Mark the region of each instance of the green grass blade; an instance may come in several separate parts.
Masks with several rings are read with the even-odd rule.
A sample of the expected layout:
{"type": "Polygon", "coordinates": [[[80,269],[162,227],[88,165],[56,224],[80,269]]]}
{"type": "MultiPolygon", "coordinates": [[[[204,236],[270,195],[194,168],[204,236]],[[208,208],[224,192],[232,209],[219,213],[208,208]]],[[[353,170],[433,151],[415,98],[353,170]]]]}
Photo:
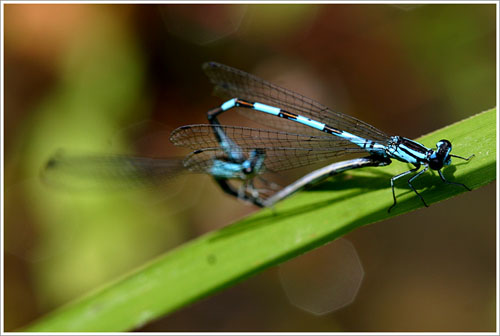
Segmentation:
{"type": "MultiPolygon", "coordinates": [[[[388,167],[363,169],[339,175],[310,191],[303,192],[277,205],[274,210],[267,209],[227,227],[200,237],[164,255],[133,273],[97,291],[64,306],[42,318],[22,331],[43,332],[66,331],[121,331],[134,329],[153,319],[158,318],[264,269],[332,240],[360,226],[372,223],[422,207],[421,202],[404,182],[397,185],[398,205],[390,215],[386,209],[392,204],[389,177],[409,169],[409,165],[396,162],[388,167]]],[[[452,142],[454,154],[463,156],[476,155],[468,163],[454,158],[453,164],[444,170],[444,174],[449,180],[462,182],[471,188],[476,189],[493,181],[496,176],[496,109],[492,109],[417,139],[428,146],[434,146],[439,139],[446,138],[452,142]]],[[[437,174],[427,173],[414,183],[421,192],[430,205],[466,191],[462,187],[443,184],[437,174]]]]}

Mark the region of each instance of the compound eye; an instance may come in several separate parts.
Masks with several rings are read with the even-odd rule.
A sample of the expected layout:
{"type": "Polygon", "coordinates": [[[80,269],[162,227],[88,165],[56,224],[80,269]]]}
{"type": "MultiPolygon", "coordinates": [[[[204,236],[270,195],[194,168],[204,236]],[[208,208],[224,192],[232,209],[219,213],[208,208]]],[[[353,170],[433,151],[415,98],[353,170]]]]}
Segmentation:
{"type": "Polygon", "coordinates": [[[445,139],[443,139],[436,143],[437,151],[444,154],[450,152],[452,148],[451,142],[445,139]]]}

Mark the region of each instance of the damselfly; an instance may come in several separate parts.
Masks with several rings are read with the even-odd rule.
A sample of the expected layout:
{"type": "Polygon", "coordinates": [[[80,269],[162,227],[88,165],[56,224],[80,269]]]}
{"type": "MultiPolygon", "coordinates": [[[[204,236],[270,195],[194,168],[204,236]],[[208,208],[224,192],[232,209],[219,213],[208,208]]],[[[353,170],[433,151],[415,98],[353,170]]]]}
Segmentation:
{"type": "MultiPolygon", "coordinates": [[[[245,109],[243,114],[257,121],[273,127],[302,134],[314,135],[327,133],[334,136],[332,146],[325,145],[324,149],[332,151],[331,156],[337,156],[346,153],[367,152],[382,165],[390,164],[392,159],[412,164],[414,168],[392,177],[390,181],[393,199],[393,203],[388,212],[397,204],[394,187],[394,182],[401,177],[414,173],[408,180],[408,184],[424,204],[428,206],[424,199],[414,187],[412,182],[430,168],[437,171],[443,182],[458,185],[470,190],[467,186],[461,183],[449,181],[445,178],[441,170],[445,166],[450,165],[452,157],[468,161],[473,155],[467,158],[451,154],[452,146],[450,141],[444,139],[437,142],[435,150],[427,147],[417,142],[401,136],[389,136],[372,126],[353,117],[331,110],[318,102],[287,89],[278,86],[240,70],[214,62],[204,63],[203,69],[215,86],[215,93],[225,98],[232,98],[218,107],[208,112],[208,120],[215,126],[221,125],[217,118],[221,113],[234,108],[241,108],[245,109]],[[251,111],[259,113],[252,115],[251,111]],[[423,164],[423,169],[419,171],[423,164]]],[[[224,137],[218,134],[220,147],[224,147],[224,137]]]]}

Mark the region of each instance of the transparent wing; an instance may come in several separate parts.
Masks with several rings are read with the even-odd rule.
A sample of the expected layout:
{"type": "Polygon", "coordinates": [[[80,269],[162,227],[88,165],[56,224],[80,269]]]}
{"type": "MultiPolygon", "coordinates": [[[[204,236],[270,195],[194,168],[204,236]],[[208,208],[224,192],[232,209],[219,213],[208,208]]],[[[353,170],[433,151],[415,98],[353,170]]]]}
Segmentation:
{"type": "Polygon", "coordinates": [[[348,141],[329,135],[303,135],[277,131],[235,126],[215,125],[198,124],[196,125],[189,125],[180,127],[173,131],[170,138],[171,142],[178,146],[187,147],[195,150],[206,148],[214,148],[219,147],[219,143],[214,134],[214,128],[219,128],[235,143],[242,148],[264,148],[268,149],[277,148],[284,148],[328,151],[328,157],[342,155],[346,150],[350,152],[365,152],[364,150],[348,141]]]}
{"type": "Polygon", "coordinates": [[[182,158],[162,159],[108,155],[76,155],[70,156],[63,153],[59,152],[48,161],[41,173],[42,180],[47,184],[54,187],[69,190],[81,190],[92,191],[97,190],[120,189],[133,187],[154,186],[168,181],[180,173],[184,171],[183,162],[182,158]]]}
{"type": "MultiPolygon", "coordinates": [[[[340,155],[351,153],[356,153],[363,152],[359,149],[354,148],[333,152],[327,149],[316,148],[316,149],[281,147],[260,147],[259,149],[263,150],[265,154],[264,164],[262,169],[255,173],[259,174],[268,171],[273,172],[277,172],[309,165],[328,160],[340,155]]],[[[184,162],[185,167],[190,171],[196,173],[205,173],[210,174],[211,169],[216,159],[224,161],[227,157],[226,153],[220,148],[203,148],[195,151],[188,155],[184,162]]],[[[254,147],[243,147],[239,150],[247,159],[255,149],[254,147]]]]}
{"type": "MultiPolygon", "coordinates": [[[[215,94],[225,99],[239,98],[254,102],[258,102],[280,108],[287,111],[301,115],[362,137],[366,139],[381,142],[387,141],[389,138],[385,133],[366,123],[348,115],[334,111],[312,99],[306,97],[287,89],[278,86],[240,70],[214,62],[208,62],[203,65],[203,70],[215,86],[215,94]]],[[[247,108],[239,108],[240,113],[253,120],[271,127],[299,133],[312,134],[318,134],[320,131],[293,121],[280,118],[247,108]]]]}

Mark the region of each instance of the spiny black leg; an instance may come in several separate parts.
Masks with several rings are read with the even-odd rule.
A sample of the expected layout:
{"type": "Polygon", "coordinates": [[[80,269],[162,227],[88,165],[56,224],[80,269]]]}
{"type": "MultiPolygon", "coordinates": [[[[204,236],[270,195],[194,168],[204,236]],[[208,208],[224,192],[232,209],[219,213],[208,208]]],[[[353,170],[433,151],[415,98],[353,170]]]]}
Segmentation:
{"type": "Polygon", "coordinates": [[[453,157],[465,160],[466,161],[468,161],[476,155],[474,154],[473,154],[466,158],[456,155],[450,154],[451,157],[453,157]]]}
{"type": "Polygon", "coordinates": [[[456,182],[449,181],[445,179],[444,175],[442,174],[441,170],[438,170],[438,172],[443,182],[447,183],[448,184],[458,185],[463,187],[469,191],[471,191],[471,189],[464,184],[456,182]]]}
{"type": "Polygon", "coordinates": [[[402,177],[417,171],[420,169],[420,165],[418,166],[415,167],[415,168],[392,177],[391,180],[391,185],[393,198],[394,202],[392,206],[389,207],[388,211],[390,214],[390,212],[394,206],[396,206],[397,201],[396,200],[394,185],[394,181],[402,177]]]}
{"type": "Polygon", "coordinates": [[[416,174],[408,180],[408,183],[411,188],[419,197],[425,206],[428,207],[428,206],[424,199],[416,190],[413,186],[412,183],[415,179],[426,171],[427,171],[428,168],[427,165],[424,169],[416,174]]]}
{"type": "Polygon", "coordinates": [[[259,197],[249,197],[246,193],[247,188],[247,184],[242,185],[237,191],[230,183],[228,179],[224,179],[214,178],[224,192],[237,198],[254,204],[255,205],[260,207],[264,207],[263,200],[259,197]]]}

